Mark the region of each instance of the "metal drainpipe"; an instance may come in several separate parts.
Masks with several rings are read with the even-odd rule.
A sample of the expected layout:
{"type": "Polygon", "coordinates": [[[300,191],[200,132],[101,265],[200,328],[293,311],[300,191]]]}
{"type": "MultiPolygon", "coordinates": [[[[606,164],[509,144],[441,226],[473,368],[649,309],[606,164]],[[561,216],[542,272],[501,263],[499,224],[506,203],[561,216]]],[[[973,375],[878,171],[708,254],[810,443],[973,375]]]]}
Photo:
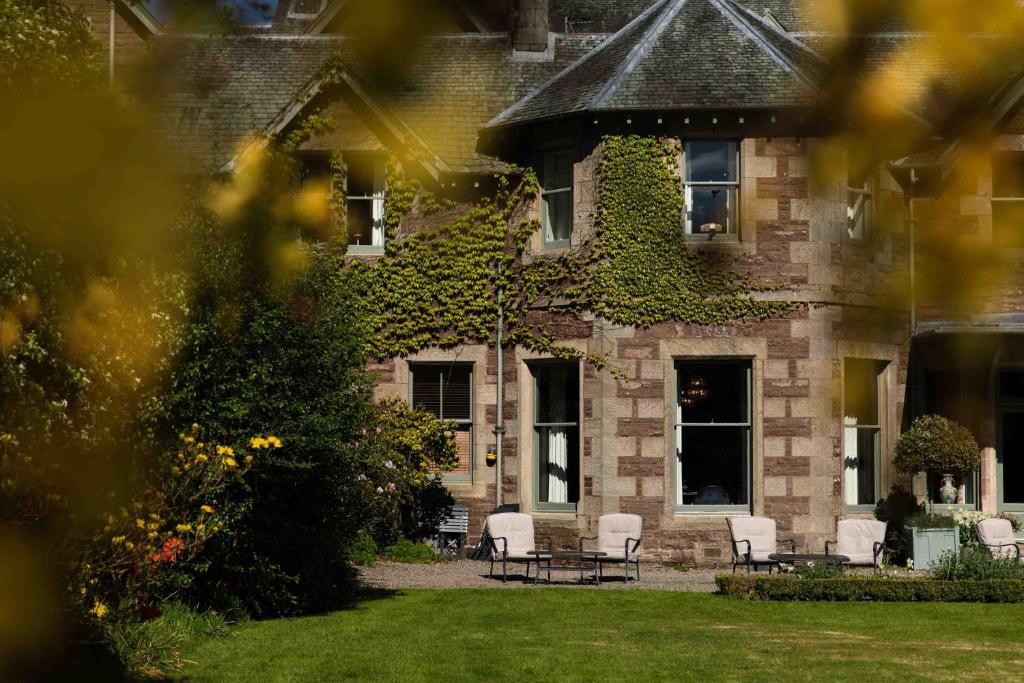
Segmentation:
{"type": "MultiPolygon", "coordinates": [[[[505,430],[503,420],[504,387],[503,336],[504,317],[503,310],[503,287],[499,284],[497,291],[497,302],[498,306],[497,315],[496,347],[497,357],[497,380],[496,421],[494,432],[496,441],[495,450],[496,460],[495,464],[496,478],[496,510],[503,505],[502,482],[502,443],[505,430]]],[[[498,267],[498,274],[499,282],[502,275],[502,265],[499,260],[498,267]]]]}
{"type": "Polygon", "coordinates": [[[911,169],[911,183],[910,194],[907,201],[908,209],[909,266],[910,288],[910,333],[912,338],[916,331],[917,312],[916,307],[916,259],[915,255],[916,239],[916,220],[914,208],[914,202],[916,191],[917,175],[915,169],[911,169]]]}
{"type": "Polygon", "coordinates": [[[112,85],[114,81],[115,59],[115,42],[116,20],[115,0],[109,0],[109,44],[108,67],[108,75],[109,81],[112,85]]]}

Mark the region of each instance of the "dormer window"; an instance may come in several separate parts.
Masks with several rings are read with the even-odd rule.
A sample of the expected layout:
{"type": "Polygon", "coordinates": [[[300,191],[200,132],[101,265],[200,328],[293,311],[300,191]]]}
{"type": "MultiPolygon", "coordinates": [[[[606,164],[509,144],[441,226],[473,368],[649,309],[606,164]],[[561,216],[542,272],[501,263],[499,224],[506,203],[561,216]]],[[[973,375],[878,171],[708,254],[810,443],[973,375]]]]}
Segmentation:
{"type": "Polygon", "coordinates": [[[572,151],[563,149],[544,153],[541,171],[541,216],[543,247],[548,248],[566,248],[570,246],[573,223],[573,171],[574,157],[572,151]]]}
{"type": "Polygon", "coordinates": [[[738,231],[739,148],[736,141],[708,140],[693,140],[685,142],[684,149],[685,233],[689,235],[704,235],[710,238],[717,234],[737,235],[738,231]]]}
{"type": "Polygon", "coordinates": [[[382,155],[370,153],[351,153],[343,155],[346,181],[346,226],[348,237],[349,251],[354,253],[363,252],[375,253],[382,252],[384,244],[385,176],[384,161],[382,155]]]}

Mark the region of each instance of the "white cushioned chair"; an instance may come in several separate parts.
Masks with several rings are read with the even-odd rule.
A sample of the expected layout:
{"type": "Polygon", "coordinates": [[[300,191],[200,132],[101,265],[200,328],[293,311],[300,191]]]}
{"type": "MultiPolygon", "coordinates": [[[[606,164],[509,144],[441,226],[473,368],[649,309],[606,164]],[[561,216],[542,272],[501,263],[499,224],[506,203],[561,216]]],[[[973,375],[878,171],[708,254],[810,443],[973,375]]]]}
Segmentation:
{"type": "Polygon", "coordinates": [[[976,533],[980,542],[989,550],[993,557],[1002,558],[1013,558],[1020,561],[1021,557],[1020,549],[1015,539],[1012,525],[1009,520],[1000,518],[991,518],[979,521],[976,525],[976,533]]]}
{"type": "Polygon", "coordinates": [[[834,547],[830,552],[831,541],[825,541],[825,554],[843,555],[849,558],[848,565],[871,566],[876,574],[880,566],[884,547],[887,523],[883,521],[863,519],[842,519],[837,524],[837,532],[834,547]]]}
{"type": "Polygon", "coordinates": [[[778,541],[775,521],[770,518],[751,516],[731,517],[726,520],[730,531],[733,557],[733,573],[737,566],[746,566],[748,572],[761,566],[767,566],[770,574],[773,567],[779,565],[776,561],[769,559],[770,555],[778,552],[778,542],[789,543],[791,552],[796,553],[796,544],[791,540],[778,541]]]}
{"type": "Polygon", "coordinates": [[[630,563],[636,568],[636,580],[640,580],[639,556],[638,549],[642,540],[644,525],[643,517],[635,514],[616,513],[603,515],[598,519],[598,535],[594,537],[582,537],[579,541],[579,551],[583,552],[583,540],[597,540],[597,551],[607,553],[599,559],[599,580],[602,576],[600,569],[605,563],[622,563],[624,570],[624,581],[628,582],[630,563]]]}
{"type": "MultiPolygon", "coordinates": [[[[532,555],[527,552],[536,550],[532,517],[526,513],[504,512],[487,516],[486,528],[491,547],[491,562],[489,574],[493,576],[494,562],[498,560],[502,561],[502,582],[507,581],[507,566],[509,562],[522,563],[526,565],[526,578],[529,578],[529,565],[536,562],[539,577],[540,561],[550,559],[550,555],[532,555]]],[[[546,549],[550,552],[550,540],[546,549]]]]}

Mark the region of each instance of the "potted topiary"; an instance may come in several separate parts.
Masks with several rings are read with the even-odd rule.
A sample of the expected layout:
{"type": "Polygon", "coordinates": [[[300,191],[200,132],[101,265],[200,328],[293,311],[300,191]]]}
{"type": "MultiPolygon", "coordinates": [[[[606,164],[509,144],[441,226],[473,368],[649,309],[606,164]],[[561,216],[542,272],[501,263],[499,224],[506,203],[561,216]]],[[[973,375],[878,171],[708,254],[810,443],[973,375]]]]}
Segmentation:
{"type": "MultiPolygon", "coordinates": [[[[895,449],[894,465],[899,471],[912,476],[921,472],[942,475],[944,483],[940,493],[945,502],[956,502],[956,488],[952,483],[954,477],[976,469],[980,463],[980,452],[976,440],[967,428],[947,418],[936,415],[926,415],[916,419],[908,430],[898,438],[895,449]]],[[[959,527],[951,517],[929,513],[909,520],[910,550],[914,568],[919,570],[928,568],[945,551],[956,552],[959,546],[959,527]]]]}

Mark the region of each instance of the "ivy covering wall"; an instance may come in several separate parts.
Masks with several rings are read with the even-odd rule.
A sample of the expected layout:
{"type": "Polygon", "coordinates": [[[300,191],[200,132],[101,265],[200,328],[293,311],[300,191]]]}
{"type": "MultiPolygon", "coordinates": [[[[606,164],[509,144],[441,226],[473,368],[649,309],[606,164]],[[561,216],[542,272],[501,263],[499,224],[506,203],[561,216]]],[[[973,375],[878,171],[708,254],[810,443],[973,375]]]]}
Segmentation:
{"type": "Polygon", "coordinates": [[[531,170],[499,177],[497,191],[467,208],[440,201],[416,182],[403,177],[399,163],[389,163],[386,232],[390,239],[383,258],[371,261],[353,260],[347,268],[375,331],[368,354],[379,359],[406,356],[430,347],[449,348],[464,344],[493,344],[500,289],[506,317],[507,343],[562,357],[584,357],[601,367],[606,360],[560,344],[551,326],[560,319],[596,316],[614,324],[644,327],[666,322],[707,325],[783,317],[802,307],[802,303],[766,300],[757,295],[763,291],[730,260],[702,253],[688,245],[682,230],[683,193],[675,167],[676,150],[668,141],[638,136],[603,138],[598,169],[598,196],[593,234],[570,250],[551,255],[531,252],[531,237],[540,228],[532,210],[539,186],[531,170]],[[399,229],[412,215],[430,225],[427,229],[405,232],[399,229]]]}

